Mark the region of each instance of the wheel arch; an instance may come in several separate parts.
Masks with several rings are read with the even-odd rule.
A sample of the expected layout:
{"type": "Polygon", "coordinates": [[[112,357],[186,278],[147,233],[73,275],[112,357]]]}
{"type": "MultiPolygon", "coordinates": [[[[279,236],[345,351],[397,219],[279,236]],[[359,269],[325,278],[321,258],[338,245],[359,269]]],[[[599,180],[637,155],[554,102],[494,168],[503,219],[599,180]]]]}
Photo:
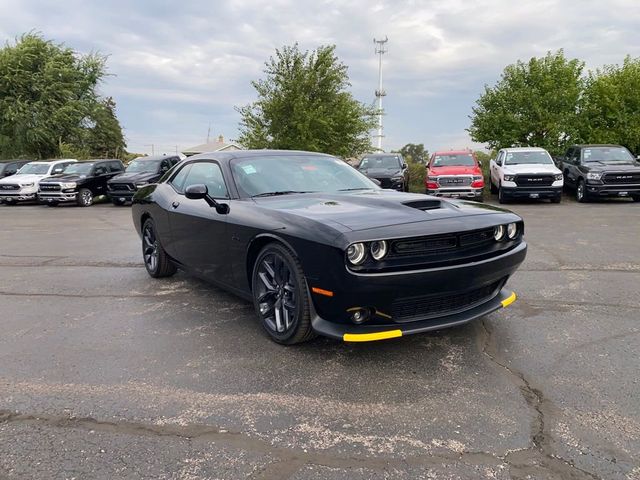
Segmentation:
{"type": "Polygon", "coordinates": [[[253,238],[247,247],[246,262],[245,266],[248,286],[249,291],[252,292],[252,278],[254,265],[260,251],[267,245],[271,243],[278,243],[290,250],[292,254],[298,256],[294,247],[290,243],[279,236],[269,233],[263,233],[253,238]]]}

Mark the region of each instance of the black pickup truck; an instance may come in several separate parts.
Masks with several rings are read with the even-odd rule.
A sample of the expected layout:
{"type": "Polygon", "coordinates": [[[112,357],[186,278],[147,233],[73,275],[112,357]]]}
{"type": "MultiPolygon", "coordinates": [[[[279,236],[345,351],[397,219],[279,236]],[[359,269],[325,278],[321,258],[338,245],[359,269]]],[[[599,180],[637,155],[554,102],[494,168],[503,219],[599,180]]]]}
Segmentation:
{"type": "Polygon", "coordinates": [[[181,160],[179,156],[171,156],[164,155],[160,156],[138,157],[131,161],[124,172],[114,177],[107,182],[107,194],[114,205],[121,205],[131,201],[134,195],[138,189],[151,183],[155,183],[170,169],[181,160]]]}
{"type": "Polygon", "coordinates": [[[560,163],[564,176],[565,186],[575,190],[576,198],[579,202],[586,202],[595,198],[618,197],[630,197],[635,201],[640,201],[640,165],[633,156],[625,147],[617,145],[575,145],[570,147],[560,163]]]}
{"type": "Polygon", "coordinates": [[[124,171],[124,166],[120,160],[112,159],[105,160],[99,159],[73,163],[60,175],[45,178],[39,182],[38,199],[40,203],[55,206],[61,203],[76,202],[79,206],[86,207],[92,205],[95,197],[101,195],[105,195],[107,190],[107,181],[114,176],[124,171]]]}

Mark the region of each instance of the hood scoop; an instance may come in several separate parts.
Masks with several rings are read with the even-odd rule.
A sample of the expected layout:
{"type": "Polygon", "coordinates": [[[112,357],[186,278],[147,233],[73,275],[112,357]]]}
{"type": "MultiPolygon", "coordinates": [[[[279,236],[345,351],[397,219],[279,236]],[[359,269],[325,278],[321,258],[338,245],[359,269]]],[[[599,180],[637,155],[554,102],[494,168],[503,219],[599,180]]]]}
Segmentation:
{"type": "Polygon", "coordinates": [[[441,200],[435,199],[427,199],[423,200],[419,200],[403,203],[405,206],[417,209],[424,211],[429,210],[438,209],[442,207],[442,203],[441,200]]]}

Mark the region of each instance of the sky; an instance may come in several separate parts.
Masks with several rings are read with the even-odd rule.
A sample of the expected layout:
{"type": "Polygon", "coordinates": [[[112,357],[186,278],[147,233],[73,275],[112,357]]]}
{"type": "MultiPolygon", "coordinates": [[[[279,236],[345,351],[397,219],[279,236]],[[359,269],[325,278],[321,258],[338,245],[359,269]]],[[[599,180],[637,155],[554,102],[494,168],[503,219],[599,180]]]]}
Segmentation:
{"type": "Polygon", "coordinates": [[[108,55],[109,76],[100,87],[102,95],[114,97],[130,152],[148,153],[168,153],[205,142],[210,125],[212,140],[222,133],[227,141],[237,138],[239,115],[235,109],[256,99],[250,82],[263,76],[264,62],[280,47],[298,42],[302,49],[314,49],[321,45],[335,44],[338,57],[349,67],[352,95],[361,102],[372,104],[377,83],[377,60],[372,39],[388,37],[387,52],[383,57],[385,150],[398,149],[407,143],[423,143],[429,151],[462,147],[483,148],[471,141],[465,129],[469,127],[471,110],[486,84],[494,85],[506,65],[563,48],[567,57],[585,60],[588,70],[622,62],[626,55],[640,57],[640,9],[636,0],[556,0],[403,1],[289,0],[174,1],[0,0],[0,41],[11,42],[24,32],[35,31],[84,53],[95,51],[108,55]]]}

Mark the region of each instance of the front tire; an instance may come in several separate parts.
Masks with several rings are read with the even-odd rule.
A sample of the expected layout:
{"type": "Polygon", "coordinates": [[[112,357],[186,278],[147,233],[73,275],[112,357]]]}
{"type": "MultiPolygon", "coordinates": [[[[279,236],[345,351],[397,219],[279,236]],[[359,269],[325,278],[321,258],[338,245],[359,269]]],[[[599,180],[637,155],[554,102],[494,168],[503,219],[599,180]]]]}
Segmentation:
{"type": "Polygon", "coordinates": [[[126,202],[118,199],[112,199],[112,201],[113,205],[118,206],[123,206],[125,203],[126,202]]]}
{"type": "Polygon", "coordinates": [[[82,207],[87,207],[92,205],[93,203],[94,198],[93,194],[90,189],[82,188],[78,193],[77,204],[82,207]]]}
{"type": "Polygon", "coordinates": [[[496,187],[490,177],[490,193],[495,194],[499,193],[498,192],[498,188],[496,187]]]}
{"type": "Polygon", "coordinates": [[[634,202],[640,202],[640,195],[632,195],[631,197],[634,202]]]}
{"type": "Polygon", "coordinates": [[[581,203],[585,203],[589,201],[588,194],[586,188],[586,186],[584,180],[580,179],[578,182],[576,189],[576,200],[581,203]]]}
{"type": "Polygon", "coordinates": [[[503,189],[500,185],[498,188],[498,200],[500,204],[505,204],[508,202],[506,194],[505,194],[503,189]]]}
{"type": "Polygon", "coordinates": [[[270,243],[261,250],[254,264],[252,276],[252,291],[255,310],[264,328],[273,341],[281,344],[290,345],[307,341],[316,336],[311,326],[310,301],[302,267],[296,256],[286,247],[277,243],[270,243]]]}
{"type": "Polygon", "coordinates": [[[176,267],[171,261],[162,246],[158,237],[153,220],[149,218],[144,223],[142,230],[142,246],[144,263],[148,274],[154,278],[159,278],[173,276],[176,272],[176,267]]]}

